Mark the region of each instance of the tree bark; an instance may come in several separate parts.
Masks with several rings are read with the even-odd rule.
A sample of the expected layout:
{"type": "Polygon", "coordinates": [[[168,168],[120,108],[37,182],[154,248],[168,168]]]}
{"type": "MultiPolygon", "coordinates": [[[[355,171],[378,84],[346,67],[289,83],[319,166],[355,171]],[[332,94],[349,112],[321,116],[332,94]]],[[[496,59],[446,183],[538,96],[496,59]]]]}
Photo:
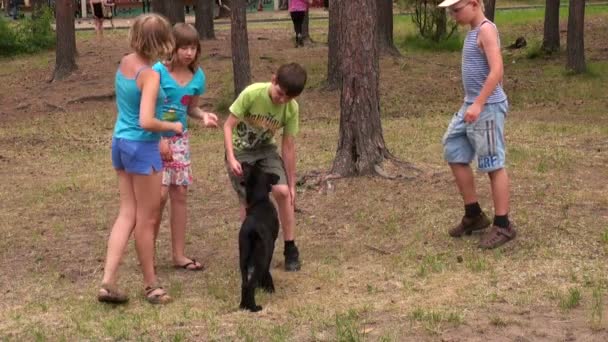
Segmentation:
{"type": "Polygon", "coordinates": [[[566,68],[575,73],[581,73],[585,71],[586,67],[584,51],[584,18],[585,2],[581,0],[570,0],[569,7],[567,42],[567,63],[566,68]]]}
{"type": "Polygon", "coordinates": [[[213,9],[214,3],[213,5],[214,0],[196,0],[195,3],[196,8],[195,11],[195,26],[199,34],[200,40],[206,40],[215,39],[214,26],[213,9]]]}
{"type": "Polygon", "coordinates": [[[384,160],[390,154],[386,148],[381,127],[379,95],[379,62],[377,42],[377,24],[376,1],[362,0],[347,0],[341,9],[341,22],[350,24],[340,26],[340,44],[342,48],[342,80],[340,129],[338,146],[331,173],[343,176],[361,175],[374,173],[384,160]]]}
{"type": "Polygon", "coordinates": [[[56,0],[56,60],[52,80],[62,80],[71,74],[77,67],[75,58],[76,54],[75,26],[74,15],[74,10],[75,2],[71,0],[56,0]]]}
{"type": "Polygon", "coordinates": [[[169,20],[172,25],[173,25],[179,22],[185,22],[184,4],[184,0],[173,0],[169,1],[163,0],[153,0],[153,11],[163,15],[169,20]]]}
{"type": "Polygon", "coordinates": [[[235,97],[239,95],[242,90],[250,84],[251,80],[250,61],[248,45],[248,39],[246,17],[246,0],[233,0],[231,10],[231,42],[233,69],[234,87],[235,97]]]}
{"type": "Polygon", "coordinates": [[[31,0],[30,2],[32,9],[32,17],[33,19],[38,18],[42,16],[44,7],[47,3],[47,1],[43,0],[31,0]]]}
{"type": "Polygon", "coordinates": [[[310,38],[309,27],[309,11],[306,11],[302,27],[302,39],[305,43],[306,42],[312,43],[312,39],[310,38]]]}
{"type": "Polygon", "coordinates": [[[396,56],[400,55],[399,50],[395,47],[393,39],[393,0],[377,0],[377,23],[378,27],[377,31],[379,48],[380,53],[385,53],[396,56]]]}
{"type": "Polygon", "coordinates": [[[487,19],[488,19],[493,22],[495,17],[495,6],[496,0],[484,0],[485,11],[484,13],[487,19]]]}
{"type": "Polygon", "coordinates": [[[560,0],[546,0],[544,28],[544,33],[542,47],[543,51],[547,53],[551,53],[559,51],[560,47],[559,17],[560,0]]]}
{"type": "Polygon", "coordinates": [[[330,0],[329,13],[328,44],[328,60],[327,83],[327,89],[330,90],[337,89],[341,84],[341,73],[340,62],[341,58],[340,51],[340,13],[340,9],[344,1],[342,0],[330,0]]]}

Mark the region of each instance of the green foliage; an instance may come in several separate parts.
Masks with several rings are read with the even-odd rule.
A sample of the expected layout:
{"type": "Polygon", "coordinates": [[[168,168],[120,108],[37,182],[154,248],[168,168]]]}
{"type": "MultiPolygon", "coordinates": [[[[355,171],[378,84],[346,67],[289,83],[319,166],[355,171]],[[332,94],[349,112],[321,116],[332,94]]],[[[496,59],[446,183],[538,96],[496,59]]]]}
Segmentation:
{"type": "Polygon", "coordinates": [[[446,39],[436,42],[432,40],[424,38],[419,35],[410,35],[406,36],[404,40],[398,43],[400,47],[405,48],[412,50],[446,51],[451,52],[459,51],[462,49],[463,39],[457,34],[455,34],[450,37],[446,39]]]}
{"type": "Polygon", "coordinates": [[[51,25],[53,18],[50,8],[46,7],[40,16],[34,19],[28,18],[15,22],[8,22],[4,19],[0,19],[0,56],[11,56],[26,53],[33,53],[52,48],[55,44],[55,33],[52,29],[51,25]]]}

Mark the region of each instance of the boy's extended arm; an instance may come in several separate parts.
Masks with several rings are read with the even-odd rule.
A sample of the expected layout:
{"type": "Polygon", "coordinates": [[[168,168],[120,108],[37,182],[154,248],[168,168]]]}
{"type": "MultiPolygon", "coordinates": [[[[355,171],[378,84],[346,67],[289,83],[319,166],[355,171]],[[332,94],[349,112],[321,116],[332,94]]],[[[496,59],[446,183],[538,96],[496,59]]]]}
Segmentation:
{"type": "Polygon", "coordinates": [[[296,158],[295,137],[288,134],[284,134],[282,140],[282,149],[281,147],[282,158],[284,162],[287,179],[288,186],[290,191],[291,199],[292,203],[295,204],[295,198],[296,176],[296,158]]]}
{"type": "Polygon", "coordinates": [[[490,71],[479,94],[474,103],[470,106],[465,115],[465,121],[472,122],[477,119],[485,104],[488,98],[492,93],[496,87],[503,79],[503,62],[498,39],[498,33],[496,29],[493,25],[482,25],[479,30],[479,36],[478,34],[479,43],[485,54],[487,59],[490,71]]]}
{"type": "Polygon", "coordinates": [[[487,59],[490,71],[488,76],[484,84],[476,101],[479,105],[484,105],[487,99],[492,93],[498,84],[502,81],[503,75],[503,62],[499,44],[498,41],[498,33],[494,26],[490,25],[482,25],[480,29],[479,36],[480,43],[487,59]]]}
{"type": "Polygon", "coordinates": [[[224,124],[224,139],[226,158],[227,161],[231,170],[235,175],[240,176],[242,175],[242,169],[240,163],[235,158],[232,140],[233,136],[232,132],[234,128],[238,124],[239,120],[235,115],[231,114],[227,119],[224,124]]]}

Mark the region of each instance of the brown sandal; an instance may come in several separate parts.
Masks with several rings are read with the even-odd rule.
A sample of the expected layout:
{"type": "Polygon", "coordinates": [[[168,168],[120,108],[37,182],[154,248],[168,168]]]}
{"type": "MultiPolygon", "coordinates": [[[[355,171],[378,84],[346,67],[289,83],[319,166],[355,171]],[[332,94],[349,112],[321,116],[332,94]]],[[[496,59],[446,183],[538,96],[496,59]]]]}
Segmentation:
{"type": "Polygon", "coordinates": [[[130,300],[127,295],[120,291],[114,286],[106,284],[102,284],[97,296],[98,301],[100,302],[116,304],[122,304],[126,303],[130,300]]]}
{"type": "Polygon", "coordinates": [[[193,258],[188,258],[192,261],[186,263],[182,265],[174,265],[174,268],[179,269],[181,269],[189,271],[201,271],[205,269],[204,265],[193,258]]]}
{"type": "Polygon", "coordinates": [[[172,301],[172,299],[164,289],[162,286],[157,285],[153,285],[145,288],[145,298],[149,303],[154,304],[166,304],[172,301]],[[157,291],[157,293],[153,292],[157,291]]]}

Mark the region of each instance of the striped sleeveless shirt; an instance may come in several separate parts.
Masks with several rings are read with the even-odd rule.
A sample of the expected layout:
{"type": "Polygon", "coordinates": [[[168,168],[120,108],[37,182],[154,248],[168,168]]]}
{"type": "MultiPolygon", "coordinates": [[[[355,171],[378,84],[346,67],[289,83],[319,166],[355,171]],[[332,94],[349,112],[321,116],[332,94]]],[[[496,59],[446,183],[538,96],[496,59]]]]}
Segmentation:
{"type": "MultiPolygon", "coordinates": [[[[464,41],[462,56],[462,65],[461,69],[463,85],[465,93],[465,97],[464,101],[467,103],[473,103],[478,96],[489,74],[490,70],[487,59],[483,51],[478,45],[478,35],[480,27],[486,23],[493,25],[496,28],[495,24],[486,19],[478,26],[468,32],[464,41]]],[[[485,103],[499,103],[505,101],[507,97],[502,87],[501,81],[487,99],[485,103]]],[[[500,46],[500,38],[498,38],[498,43],[500,46]]]]}

